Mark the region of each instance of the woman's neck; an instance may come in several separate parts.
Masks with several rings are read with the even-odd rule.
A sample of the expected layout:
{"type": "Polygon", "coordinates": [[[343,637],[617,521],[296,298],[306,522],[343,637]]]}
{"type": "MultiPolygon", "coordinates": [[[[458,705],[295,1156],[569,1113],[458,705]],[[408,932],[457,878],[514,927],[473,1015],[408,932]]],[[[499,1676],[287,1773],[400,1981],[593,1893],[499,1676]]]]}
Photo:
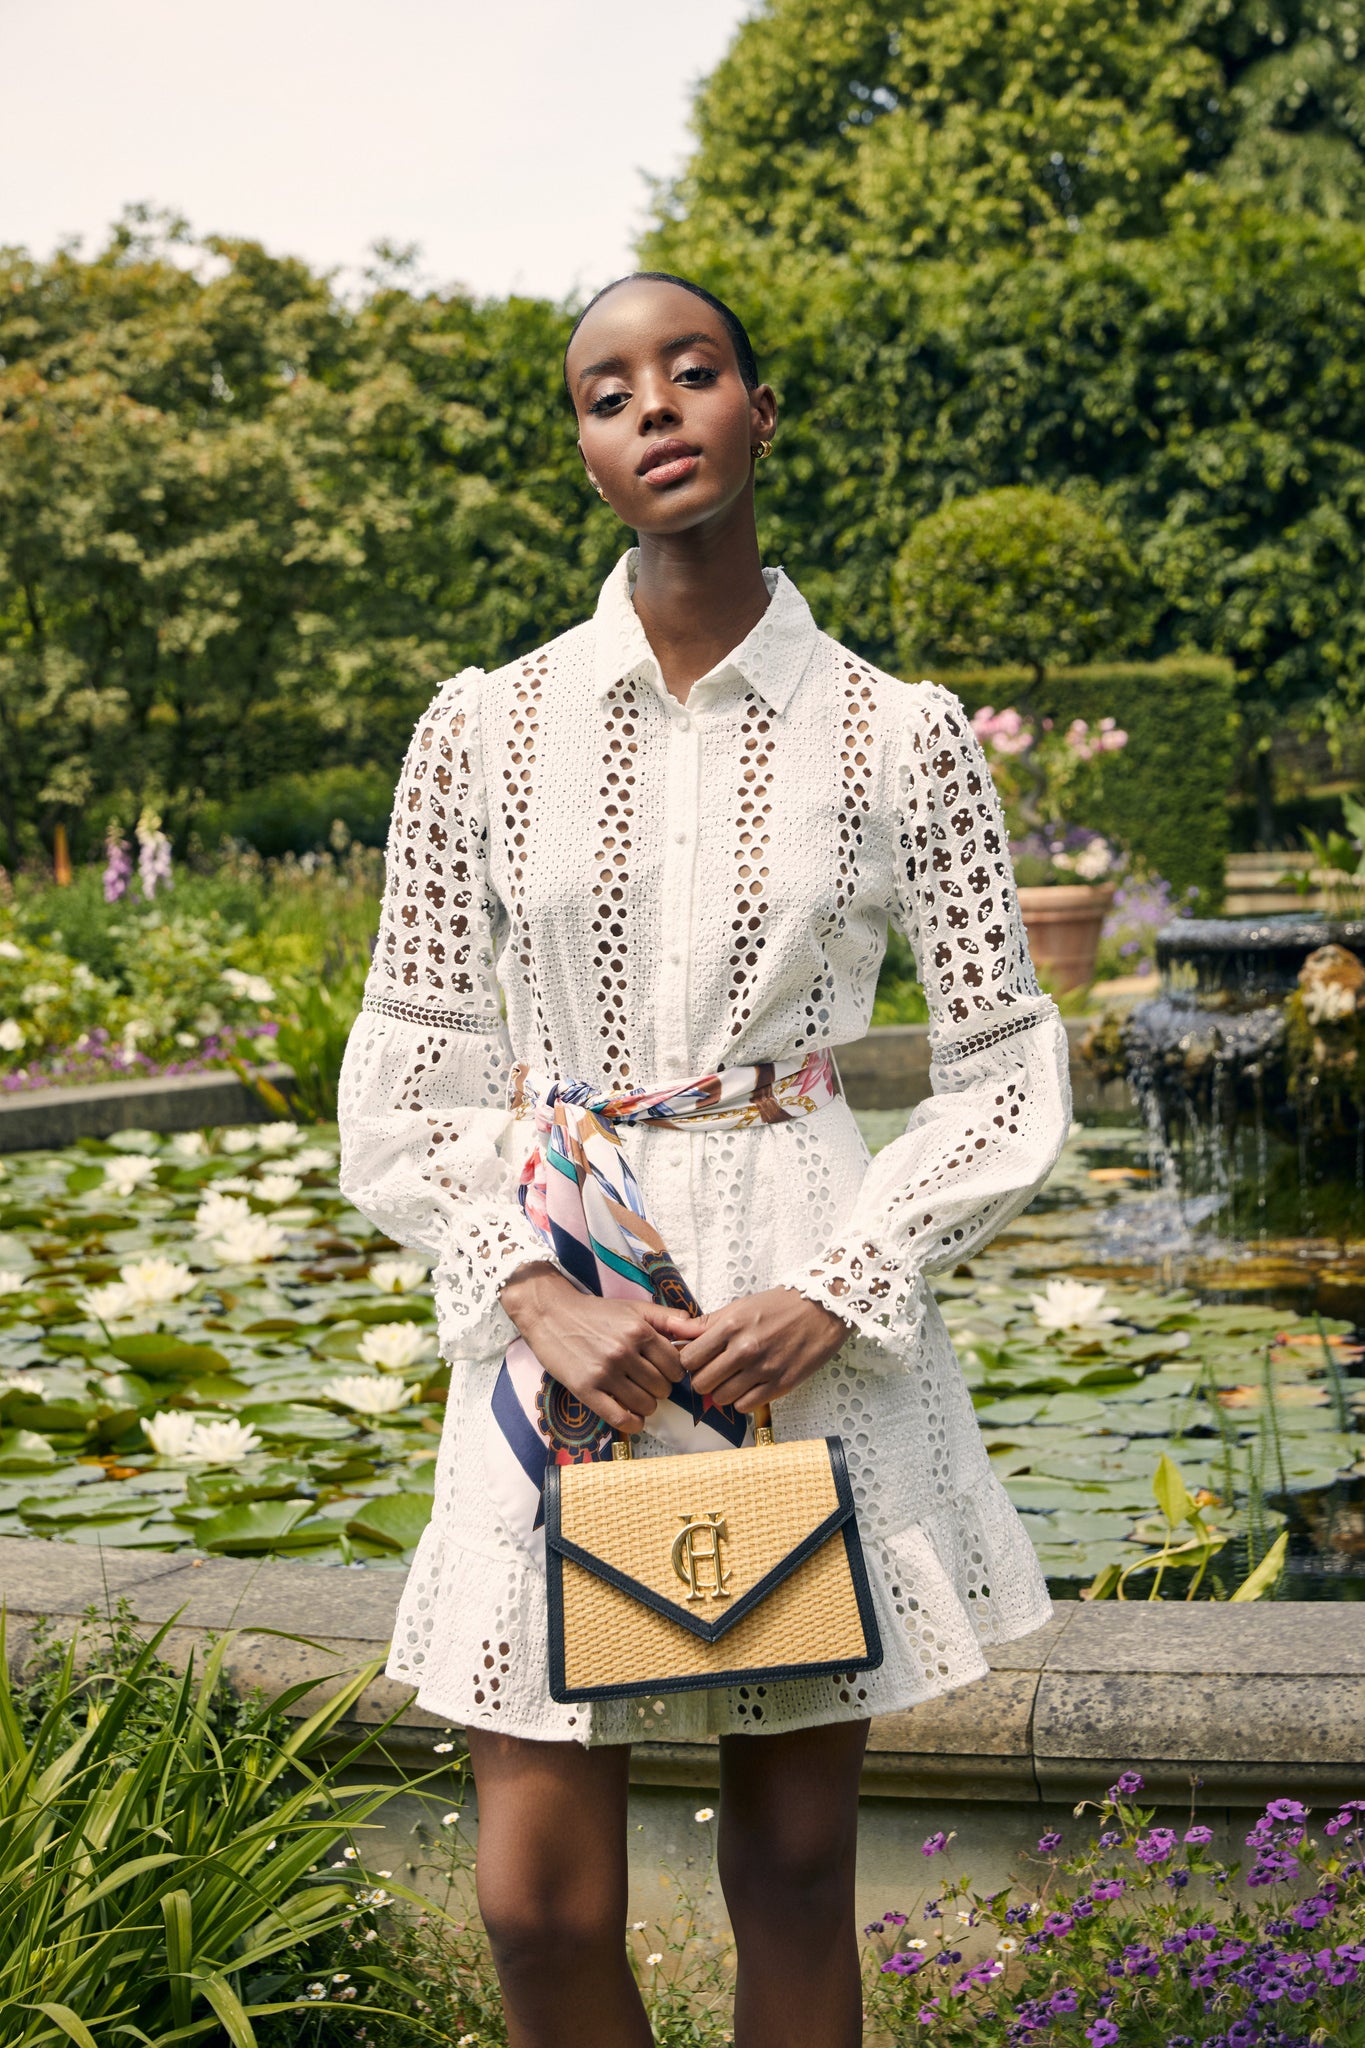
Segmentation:
{"type": "Polygon", "coordinates": [[[751,509],[742,497],[736,505],[742,516],[673,536],[641,535],[633,595],[635,607],[669,693],[684,703],[693,685],[744,639],[766,610],[770,595],[763,576],[751,509]]]}

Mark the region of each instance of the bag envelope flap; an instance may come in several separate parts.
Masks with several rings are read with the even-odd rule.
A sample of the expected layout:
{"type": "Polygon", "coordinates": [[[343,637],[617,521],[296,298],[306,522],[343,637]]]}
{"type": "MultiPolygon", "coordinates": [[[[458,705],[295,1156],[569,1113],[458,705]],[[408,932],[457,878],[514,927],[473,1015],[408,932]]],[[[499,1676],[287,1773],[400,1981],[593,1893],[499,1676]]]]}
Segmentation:
{"type": "Polygon", "coordinates": [[[811,1440],[748,1451],[705,1453],[618,1463],[549,1468],[545,1493],[547,1549],[552,1558],[580,1567],[706,1643],[718,1641],[854,1519],[854,1505],[840,1439],[811,1440]]]}

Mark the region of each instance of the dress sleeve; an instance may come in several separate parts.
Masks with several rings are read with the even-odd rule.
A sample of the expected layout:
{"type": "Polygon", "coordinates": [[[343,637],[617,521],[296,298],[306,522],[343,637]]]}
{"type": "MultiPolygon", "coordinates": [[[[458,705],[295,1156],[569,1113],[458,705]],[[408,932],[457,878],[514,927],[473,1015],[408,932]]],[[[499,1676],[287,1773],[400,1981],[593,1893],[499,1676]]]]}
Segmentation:
{"type": "Polygon", "coordinates": [[[515,1201],[516,1167],[504,1156],[513,1120],[507,1105],[512,1056],[494,968],[494,904],[488,878],[488,819],[479,742],[480,671],[471,668],[444,686],[415,728],[397,790],[386,855],[386,883],[379,931],[361,1010],[348,1040],[339,1089],[342,1192],[381,1229],[400,1243],[434,1252],[443,1353],[450,1358],[484,1357],[505,1348],[516,1332],[497,1297],[501,1285],[521,1262],[551,1257],[515,1201]]]}
{"type": "Polygon", "coordinates": [[[967,1258],[1024,1208],[1049,1174],[1069,1130],[1071,1107],[1067,1039],[1056,1007],[1038,988],[1019,911],[1001,808],[980,746],[958,699],[934,685],[921,685],[907,717],[896,776],[897,884],[892,917],[912,947],[931,1012],[931,1096],[912,1111],[904,1134],[874,1157],[839,1237],[783,1282],[829,1308],[864,1334],[904,1357],[923,1319],[921,1276],[967,1258]]]}

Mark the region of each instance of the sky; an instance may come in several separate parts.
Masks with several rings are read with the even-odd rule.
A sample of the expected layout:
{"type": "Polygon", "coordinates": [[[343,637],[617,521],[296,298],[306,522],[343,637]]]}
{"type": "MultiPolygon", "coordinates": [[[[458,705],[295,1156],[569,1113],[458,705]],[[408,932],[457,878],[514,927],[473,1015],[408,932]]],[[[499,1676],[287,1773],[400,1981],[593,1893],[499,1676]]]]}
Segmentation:
{"type": "Polygon", "coordinates": [[[174,208],[198,231],[245,235],[318,266],[356,275],[376,239],[421,246],[423,276],[488,296],[522,292],[559,298],[588,292],[631,266],[631,244],[648,208],[646,173],[670,175],[685,159],[690,90],[723,53],[753,0],[410,0],[234,0],[230,8],[163,0],[0,0],[0,45],[9,82],[0,130],[0,240],[43,255],[74,234],[91,254],[127,203],[174,208]]]}

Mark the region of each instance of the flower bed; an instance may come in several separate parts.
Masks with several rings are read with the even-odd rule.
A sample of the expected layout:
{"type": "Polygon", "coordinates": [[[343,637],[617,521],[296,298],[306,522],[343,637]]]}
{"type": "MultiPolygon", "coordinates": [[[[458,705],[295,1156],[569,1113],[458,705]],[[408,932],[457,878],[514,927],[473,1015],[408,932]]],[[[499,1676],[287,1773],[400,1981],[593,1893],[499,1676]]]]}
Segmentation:
{"type": "MultiPolygon", "coordinates": [[[[335,1132],[280,1124],[164,1138],[133,1132],[0,1162],[0,1531],[119,1546],[307,1556],[326,1563],[398,1561],[409,1552],[428,1515],[446,1374],[437,1360],[425,1260],[397,1254],[337,1193],[335,1132]]],[[[1153,1501],[1152,1476],[1163,1453],[1177,1464],[1221,1533],[1248,1537],[1259,1557],[1279,1519],[1261,1498],[1272,1487],[1309,1491],[1363,1466],[1356,1424],[1365,1393],[1349,1328],[1251,1304],[1203,1304],[1191,1294],[1075,1281],[1046,1268],[1073,1262],[1103,1203],[1140,1181],[1140,1170],[1108,1164],[1126,1133],[1077,1134],[1043,1203],[970,1268],[937,1283],[994,1461],[1058,1590],[1155,1546],[1166,1533],[1153,1501]]],[[[874,1144],[902,1119],[872,1112],[863,1119],[874,1144]]]]}

